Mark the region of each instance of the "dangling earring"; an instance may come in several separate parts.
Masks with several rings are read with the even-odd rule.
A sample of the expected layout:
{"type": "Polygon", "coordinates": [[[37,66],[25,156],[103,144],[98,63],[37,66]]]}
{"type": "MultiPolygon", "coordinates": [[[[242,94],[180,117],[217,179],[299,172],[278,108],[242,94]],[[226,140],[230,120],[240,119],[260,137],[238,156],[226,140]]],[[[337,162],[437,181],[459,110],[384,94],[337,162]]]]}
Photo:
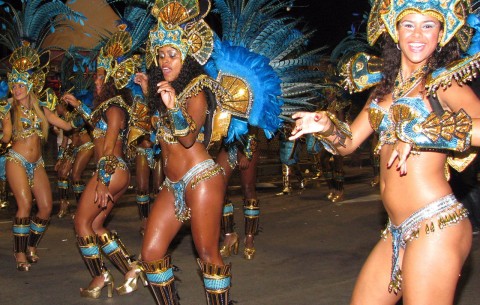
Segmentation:
{"type": "Polygon", "coordinates": [[[438,53],[441,52],[442,48],[443,47],[441,47],[438,45],[437,44],[436,50],[438,53]]]}
{"type": "Polygon", "coordinates": [[[398,43],[397,42],[396,47],[397,49],[401,51],[401,50],[398,43]]]}

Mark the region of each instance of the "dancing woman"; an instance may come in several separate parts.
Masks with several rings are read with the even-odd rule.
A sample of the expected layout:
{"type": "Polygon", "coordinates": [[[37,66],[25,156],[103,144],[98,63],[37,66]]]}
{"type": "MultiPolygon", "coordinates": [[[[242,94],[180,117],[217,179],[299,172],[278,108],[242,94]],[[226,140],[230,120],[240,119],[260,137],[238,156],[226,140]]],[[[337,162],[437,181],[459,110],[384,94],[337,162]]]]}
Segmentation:
{"type": "Polygon", "coordinates": [[[296,138],[305,133],[314,133],[331,151],[344,155],[352,152],[375,131],[380,134],[377,148],[380,158],[380,187],[381,195],[389,220],[380,240],[370,254],[361,271],[354,289],[351,304],[396,304],[403,296],[403,304],[452,304],[458,279],[471,246],[472,232],[466,210],[453,195],[444,171],[446,162],[452,162],[446,150],[464,151],[470,146],[472,121],[469,116],[476,118],[480,117],[480,101],[470,87],[457,83],[473,72],[471,66],[478,65],[478,53],[460,58],[459,49],[467,50],[471,32],[466,22],[470,10],[469,1],[402,1],[379,0],[374,2],[369,21],[368,33],[371,45],[383,34],[383,62],[381,72],[372,70],[367,61],[373,59],[363,54],[356,55],[345,67],[348,84],[366,87],[374,85],[373,81],[380,81],[372,92],[365,106],[349,128],[330,113],[298,113],[293,116],[297,121],[291,138],[296,138]],[[428,94],[439,99],[428,98],[428,94]]]}
{"type": "Polygon", "coordinates": [[[71,94],[67,93],[61,98],[78,110],[87,122],[94,126],[93,136],[94,140],[94,157],[97,162],[97,169],[94,175],[89,181],[80,198],[75,217],[75,228],[79,248],[83,259],[86,264],[93,279],[87,288],[80,288],[80,297],[99,298],[103,288],[108,287],[108,297],[112,297],[112,293],[114,284],[112,276],[103,263],[101,252],[107,256],[110,260],[126,277],[125,283],[116,289],[119,294],[125,294],[135,291],[138,287],[138,279],[141,275],[140,268],[128,252],[116,233],[109,231],[105,226],[105,221],[115,205],[127,189],[130,178],[130,172],[124,159],[123,142],[127,135],[129,103],[132,99],[131,91],[125,88],[133,78],[133,71],[136,64],[133,58],[124,59],[131,46],[131,35],[120,26],[120,30],[113,35],[102,49],[97,59],[97,68],[95,77],[94,106],[93,112],[84,104],[71,94]],[[132,72],[120,75],[113,73],[113,67],[120,69],[129,68],[132,72]]]}
{"type": "MultiPolygon", "coordinates": [[[[237,165],[240,172],[241,186],[242,192],[244,197],[243,202],[243,207],[245,227],[244,231],[245,235],[244,244],[244,258],[250,260],[254,258],[256,250],[254,246],[254,237],[258,233],[260,209],[256,190],[257,168],[259,159],[258,138],[257,136],[258,128],[250,127],[249,133],[243,142],[238,141],[234,143],[222,145],[221,149],[217,156],[217,162],[221,165],[225,172],[226,180],[228,181],[237,165]]],[[[232,254],[238,254],[239,236],[234,230],[234,206],[226,193],[222,216],[223,244],[220,250],[223,257],[228,257],[232,254]]]]}
{"type": "Polygon", "coordinates": [[[64,130],[70,130],[73,126],[56,116],[52,111],[56,102],[56,98],[53,92],[44,95],[47,101],[42,103],[34,92],[44,86],[34,82],[34,77],[29,73],[39,67],[34,65],[28,67],[22,66],[22,62],[32,62],[32,58],[24,54],[38,55],[34,49],[26,42],[23,46],[14,51],[9,60],[14,63],[12,70],[8,75],[8,83],[12,97],[2,104],[1,112],[3,127],[2,143],[5,144],[11,141],[12,145],[6,156],[6,176],[18,207],[13,223],[14,247],[15,258],[17,263],[17,271],[29,271],[31,263],[36,263],[39,259],[36,251],[39,243],[44,234],[49,223],[52,206],[52,197],[50,183],[44,165],[42,154],[42,144],[48,136],[49,123],[64,130]],[[33,202],[32,193],[39,210],[34,217],[30,217],[33,202]]]}
{"type": "Polygon", "coordinates": [[[176,1],[168,1],[164,6],[155,6],[152,12],[158,19],[158,24],[150,33],[150,47],[149,51],[155,62],[148,75],[142,74],[137,75],[137,80],[145,89],[148,85],[151,110],[157,112],[153,119],[153,126],[156,131],[156,141],[160,144],[165,178],[148,217],[142,248],[142,266],[156,300],[157,304],[178,304],[170,255],[166,254],[170,244],[184,222],[190,220],[193,239],[199,257],[198,262],[203,275],[207,300],[208,304],[229,304],[230,274],[231,265],[225,265],[219,251],[220,224],[225,188],[225,180],[222,168],[211,159],[202,140],[208,141],[208,135],[204,127],[208,112],[213,114],[212,102],[209,98],[218,91],[218,84],[205,75],[199,62],[205,62],[209,55],[205,58],[202,52],[212,46],[211,31],[202,18],[209,8],[205,8],[199,3],[176,1]],[[189,8],[187,17],[176,22],[168,15],[169,10],[182,9],[182,3],[189,8]],[[203,44],[200,48],[190,48],[189,37],[200,37],[203,44]],[[188,23],[186,27],[179,26],[188,23]]]}

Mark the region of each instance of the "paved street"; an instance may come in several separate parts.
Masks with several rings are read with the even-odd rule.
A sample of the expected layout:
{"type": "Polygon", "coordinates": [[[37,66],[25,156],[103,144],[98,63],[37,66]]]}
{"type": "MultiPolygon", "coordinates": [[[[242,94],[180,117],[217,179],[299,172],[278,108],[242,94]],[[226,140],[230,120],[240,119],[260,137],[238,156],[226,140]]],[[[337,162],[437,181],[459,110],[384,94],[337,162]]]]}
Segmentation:
{"type": "MultiPolygon", "coordinates": [[[[242,258],[242,244],[239,255],[228,258],[225,262],[232,262],[233,278],[232,297],[240,305],[341,305],[348,304],[356,276],[371,248],[379,240],[379,233],[385,222],[385,216],[378,195],[378,189],[370,187],[371,168],[346,167],[346,200],[340,204],[335,204],[323,199],[327,190],[324,183],[310,183],[304,193],[278,197],[274,194],[280,190],[279,177],[258,183],[261,208],[260,233],[256,239],[257,256],[250,262],[242,258]]],[[[110,304],[122,305],[155,304],[148,289],[142,287],[136,292],[130,295],[107,298],[105,290],[98,301],[79,298],[79,287],[87,287],[90,277],[77,251],[71,218],[58,219],[54,217],[38,251],[41,259],[29,272],[16,272],[12,251],[11,221],[14,211],[14,207],[0,212],[0,305],[67,305],[110,304]]],[[[177,285],[182,305],[205,305],[202,284],[195,261],[195,255],[187,224],[171,248],[173,263],[181,269],[176,274],[179,280],[177,285]]],[[[117,230],[125,245],[134,253],[138,253],[141,246],[141,237],[138,232],[139,223],[133,193],[126,195],[116,208],[109,223],[109,228],[117,230]]],[[[479,305],[480,293],[480,236],[474,238],[471,254],[465,266],[458,290],[457,305],[479,305]]],[[[238,188],[231,188],[232,198],[235,204],[235,217],[238,231],[243,239],[243,217],[238,188]]],[[[122,283],[122,275],[107,262],[116,280],[117,286],[122,283]]]]}

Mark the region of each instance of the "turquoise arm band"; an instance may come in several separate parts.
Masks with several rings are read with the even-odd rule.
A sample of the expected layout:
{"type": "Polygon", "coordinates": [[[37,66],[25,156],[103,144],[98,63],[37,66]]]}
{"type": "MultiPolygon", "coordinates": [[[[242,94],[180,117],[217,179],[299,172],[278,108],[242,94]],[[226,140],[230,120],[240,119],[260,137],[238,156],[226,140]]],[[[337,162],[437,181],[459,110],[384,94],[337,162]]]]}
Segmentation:
{"type": "Polygon", "coordinates": [[[97,164],[97,168],[98,180],[100,182],[106,186],[109,186],[111,179],[111,177],[114,173],[119,164],[119,161],[117,157],[112,155],[108,155],[101,158],[100,158],[97,164]]]}
{"type": "Polygon", "coordinates": [[[80,105],[76,107],[76,109],[85,120],[90,122],[91,120],[92,110],[85,104],[81,102],[80,101],[80,105]]]}
{"type": "Polygon", "coordinates": [[[427,118],[415,117],[416,116],[405,118],[396,124],[396,135],[401,140],[412,145],[414,150],[431,149],[452,150],[462,152],[468,149],[471,144],[471,138],[472,120],[462,108],[459,112],[453,113],[449,111],[445,111],[441,118],[431,112],[427,118]]]}
{"type": "Polygon", "coordinates": [[[183,112],[181,108],[177,107],[167,110],[170,121],[170,128],[173,136],[181,137],[182,136],[186,136],[190,131],[195,130],[195,124],[188,114],[183,112]]]}

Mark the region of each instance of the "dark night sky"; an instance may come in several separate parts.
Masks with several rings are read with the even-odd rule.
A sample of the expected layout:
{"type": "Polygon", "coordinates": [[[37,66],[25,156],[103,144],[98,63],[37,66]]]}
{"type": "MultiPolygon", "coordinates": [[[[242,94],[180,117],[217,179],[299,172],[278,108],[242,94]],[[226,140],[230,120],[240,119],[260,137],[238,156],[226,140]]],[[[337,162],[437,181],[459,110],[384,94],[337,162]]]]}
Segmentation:
{"type": "Polygon", "coordinates": [[[327,45],[333,47],[345,37],[350,28],[353,23],[359,23],[362,19],[362,15],[369,12],[370,6],[368,0],[295,0],[295,7],[291,9],[292,14],[305,18],[309,27],[317,30],[312,42],[315,47],[327,45]]]}

